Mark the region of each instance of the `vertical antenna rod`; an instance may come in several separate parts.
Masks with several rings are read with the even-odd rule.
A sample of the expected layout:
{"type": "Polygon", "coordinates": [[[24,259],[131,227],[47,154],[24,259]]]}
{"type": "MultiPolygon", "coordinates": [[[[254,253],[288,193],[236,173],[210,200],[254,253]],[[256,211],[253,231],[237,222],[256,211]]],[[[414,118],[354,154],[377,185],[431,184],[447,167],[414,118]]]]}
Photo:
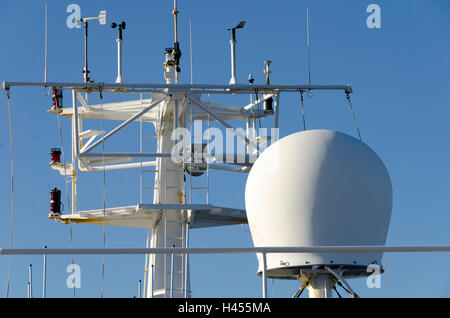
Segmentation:
{"type": "Polygon", "coordinates": [[[190,42],[190,74],[191,84],[193,84],[193,58],[192,53],[193,55],[192,44],[192,25],[191,20],[189,20],[189,24],[190,42]]]}
{"type": "Polygon", "coordinates": [[[174,18],[174,43],[178,43],[178,39],[177,24],[177,14],[180,12],[177,9],[177,0],[174,0],[174,8],[173,12],[174,18]]]}
{"type": "Polygon", "coordinates": [[[177,2],[178,1],[174,0],[174,8],[173,12],[174,18],[174,45],[173,52],[172,52],[175,65],[175,80],[177,84],[178,82],[178,74],[180,71],[179,65],[180,61],[180,58],[182,54],[180,49],[179,46],[178,40],[177,21],[177,15],[179,12],[177,9],[177,2]]]}
{"type": "Polygon", "coordinates": [[[85,83],[89,82],[90,80],[89,76],[88,75],[89,72],[88,67],[88,52],[87,54],[88,49],[87,45],[88,29],[88,22],[86,21],[84,21],[84,42],[85,48],[84,57],[85,65],[83,71],[83,78],[85,83]]]}
{"type": "Polygon", "coordinates": [[[308,76],[308,86],[312,85],[311,84],[311,79],[310,60],[310,48],[309,29],[309,8],[307,8],[306,20],[307,26],[307,58],[308,76]]]}
{"type": "Polygon", "coordinates": [[[45,18],[44,37],[44,82],[47,82],[47,11],[48,3],[45,3],[45,18]]]}

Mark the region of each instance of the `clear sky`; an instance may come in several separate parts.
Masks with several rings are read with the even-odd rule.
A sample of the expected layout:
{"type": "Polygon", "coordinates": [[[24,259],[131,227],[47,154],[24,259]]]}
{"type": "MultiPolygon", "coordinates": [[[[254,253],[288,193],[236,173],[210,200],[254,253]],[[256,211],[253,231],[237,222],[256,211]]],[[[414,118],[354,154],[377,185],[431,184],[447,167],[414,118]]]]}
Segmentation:
{"type": "MultiPolygon", "coordinates": [[[[394,194],[393,210],[387,245],[450,244],[450,152],[449,147],[450,77],[450,2],[445,0],[383,1],[237,1],[185,1],[179,0],[179,36],[183,54],[181,62],[181,82],[189,83],[189,19],[192,19],[194,82],[224,84],[229,82],[229,28],[246,19],[245,28],[237,33],[237,79],[244,84],[252,72],[256,83],[264,83],[263,60],[272,59],[272,84],[300,84],[306,82],[306,7],[310,8],[312,84],[351,84],[354,90],[353,103],[363,139],[383,160],[391,176],[394,194]],[[373,2],[381,7],[381,29],[368,29],[366,7],[373,2]]],[[[82,16],[96,16],[101,9],[107,10],[107,26],[89,23],[89,62],[92,80],[112,83],[116,76],[116,31],[109,27],[110,23],[124,20],[128,23],[124,35],[124,81],[131,83],[163,83],[163,51],[173,43],[172,1],[48,1],[48,81],[82,82],[83,61],[83,30],[66,27],[66,7],[73,2],[81,6],[82,16]]],[[[13,88],[11,92],[13,115],[15,196],[14,247],[69,247],[69,227],[48,220],[50,189],[55,186],[65,190],[64,179],[48,167],[50,147],[60,147],[56,117],[47,113],[52,101],[41,88],[13,88]]],[[[2,46],[0,53],[0,81],[43,81],[44,59],[44,1],[2,1],[0,11],[2,46]]],[[[349,281],[361,297],[450,297],[450,254],[423,253],[419,254],[387,254],[381,289],[367,289],[364,279],[349,281]]],[[[194,297],[260,297],[262,281],[256,275],[257,264],[255,255],[219,256],[191,256],[191,284],[194,297]]],[[[305,100],[307,128],[312,129],[332,129],[356,136],[356,130],[343,93],[318,93],[305,100]]],[[[132,297],[137,295],[137,283],[144,275],[144,256],[105,256],[105,297],[132,297]]],[[[4,95],[0,100],[0,203],[0,247],[9,247],[10,225],[10,206],[9,137],[6,99],[4,95]]],[[[191,247],[224,246],[252,246],[248,226],[191,230],[191,247]]],[[[211,176],[211,202],[218,205],[244,208],[245,176],[214,172],[211,176]]],[[[132,205],[138,201],[138,171],[107,173],[107,206],[132,205]]],[[[31,257],[13,256],[11,297],[26,297],[28,263],[33,263],[34,296],[41,296],[42,276],[42,256],[31,257]]],[[[82,269],[82,287],[76,294],[81,297],[99,297],[102,265],[101,256],[76,256],[75,261],[82,269]]],[[[71,297],[73,292],[64,285],[71,256],[50,256],[48,260],[48,297],[71,297]]],[[[79,209],[101,208],[103,192],[102,175],[80,176],[79,209]]],[[[302,129],[298,95],[282,95],[280,119],[282,137],[302,129]]],[[[141,247],[145,246],[146,230],[107,227],[107,247],[141,247]]],[[[73,242],[75,247],[102,247],[102,226],[73,225],[73,242]]],[[[274,291],[269,281],[269,294],[278,297],[290,297],[300,285],[294,281],[274,281],[274,291]]],[[[5,297],[9,258],[0,257],[0,296],[5,297]]],[[[132,127],[120,140],[136,151],[138,146],[137,129],[132,127]]],[[[64,143],[68,156],[70,123],[63,119],[64,143]]],[[[235,105],[248,103],[248,95],[234,98],[235,105]]]]}

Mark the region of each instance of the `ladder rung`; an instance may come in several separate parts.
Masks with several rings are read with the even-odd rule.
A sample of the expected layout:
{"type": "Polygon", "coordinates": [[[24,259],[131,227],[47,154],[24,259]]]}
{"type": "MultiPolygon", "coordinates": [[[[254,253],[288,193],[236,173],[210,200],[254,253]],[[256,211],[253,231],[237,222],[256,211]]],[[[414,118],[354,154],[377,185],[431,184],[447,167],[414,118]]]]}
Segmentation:
{"type": "Polygon", "coordinates": [[[167,172],[178,172],[182,171],[181,167],[180,169],[166,169],[167,172]]]}
{"type": "Polygon", "coordinates": [[[156,169],[154,170],[150,170],[147,169],[143,170],[140,171],[144,172],[155,172],[156,173],[160,171],[156,169]]]}
{"type": "Polygon", "coordinates": [[[143,135],[142,138],[157,138],[157,136],[155,136],[143,135]]]}
{"type": "Polygon", "coordinates": [[[164,188],[169,189],[176,189],[180,187],[178,186],[167,186],[164,188]]]}
{"type": "Polygon", "coordinates": [[[206,187],[191,187],[192,190],[207,190],[210,188],[206,187]]]}
{"type": "Polygon", "coordinates": [[[142,189],[147,190],[154,190],[159,188],[157,187],[142,187],[142,189]]]}

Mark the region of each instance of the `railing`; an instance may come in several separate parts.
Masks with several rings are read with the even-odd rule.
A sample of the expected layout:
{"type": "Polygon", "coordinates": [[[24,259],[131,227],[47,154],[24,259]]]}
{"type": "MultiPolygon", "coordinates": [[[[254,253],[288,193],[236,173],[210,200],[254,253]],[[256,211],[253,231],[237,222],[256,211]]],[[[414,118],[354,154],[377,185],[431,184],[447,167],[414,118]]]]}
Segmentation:
{"type": "Polygon", "coordinates": [[[238,254],[258,253],[262,254],[263,267],[262,272],[262,297],[266,299],[267,295],[266,254],[274,253],[362,253],[385,252],[407,253],[414,252],[450,252],[450,245],[408,246],[374,246],[326,246],[304,247],[235,247],[228,248],[226,247],[218,248],[63,248],[4,248],[0,249],[0,255],[97,255],[104,255],[109,254],[124,255],[128,254],[132,255],[143,254],[238,254]]]}

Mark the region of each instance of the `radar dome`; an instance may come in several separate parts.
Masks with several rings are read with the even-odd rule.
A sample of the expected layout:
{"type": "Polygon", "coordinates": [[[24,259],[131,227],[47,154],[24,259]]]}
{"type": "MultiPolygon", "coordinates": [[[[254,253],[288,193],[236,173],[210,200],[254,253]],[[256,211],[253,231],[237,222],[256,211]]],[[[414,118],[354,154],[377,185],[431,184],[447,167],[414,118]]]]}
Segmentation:
{"type": "MultiPolygon", "coordinates": [[[[388,172],[378,155],[367,145],[354,137],[338,132],[326,130],[309,130],[289,135],[279,140],[266,149],[255,162],[248,176],[245,192],[245,202],[248,221],[254,245],[261,247],[277,246],[286,247],[385,245],[392,209],[392,187],[388,172]]],[[[267,254],[267,276],[272,277],[294,279],[302,272],[313,271],[325,267],[338,268],[344,277],[357,277],[369,275],[366,270],[369,264],[381,264],[382,253],[281,253],[267,254]]],[[[260,265],[258,271],[262,271],[262,258],[258,256],[260,265]]]]}

